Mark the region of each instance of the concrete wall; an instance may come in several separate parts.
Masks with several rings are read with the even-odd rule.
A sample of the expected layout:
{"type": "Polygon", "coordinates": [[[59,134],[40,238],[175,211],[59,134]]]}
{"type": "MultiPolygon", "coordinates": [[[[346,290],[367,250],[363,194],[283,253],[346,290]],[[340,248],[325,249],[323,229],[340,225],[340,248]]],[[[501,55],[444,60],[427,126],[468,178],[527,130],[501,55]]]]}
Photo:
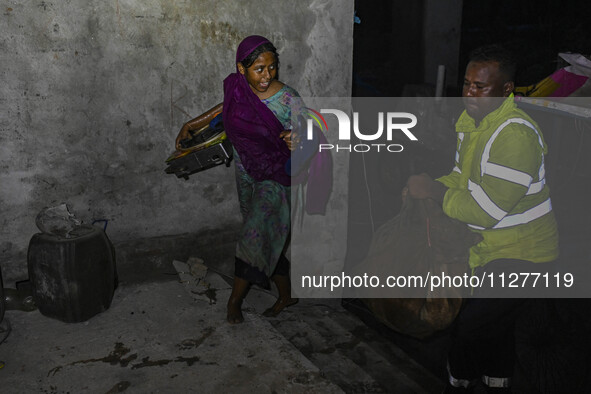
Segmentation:
{"type": "Polygon", "coordinates": [[[31,236],[37,232],[35,217],[42,208],[66,202],[77,217],[87,223],[95,219],[109,219],[107,234],[116,243],[174,234],[195,233],[234,226],[240,221],[232,169],[221,166],[192,176],[186,181],[164,173],[165,160],[173,149],[174,139],[183,123],[222,101],[222,79],[234,69],[234,50],[243,37],[252,34],[265,35],[275,43],[281,56],[280,80],[298,89],[303,96],[349,96],[351,88],[353,1],[306,0],[302,1],[158,0],[116,0],[112,1],[65,0],[28,2],[4,1],[0,16],[0,108],[0,259],[5,281],[26,275],[26,249],[31,236]]]}
{"type": "Polygon", "coordinates": [[[444,65],[446,69],[446,86],[451,88],[455,91],[458,89],[457,84],[459,71],[463,76],[463,70],[458,70],[458,65],[461,33],[462,13],[463,0],[449,0],[445,1],[435,0],[425,0],[424,7],[424,51],[425,55],[424,66],[424,81],[435,85],[437,78],[437,73],[438,65],[444,65]]]}

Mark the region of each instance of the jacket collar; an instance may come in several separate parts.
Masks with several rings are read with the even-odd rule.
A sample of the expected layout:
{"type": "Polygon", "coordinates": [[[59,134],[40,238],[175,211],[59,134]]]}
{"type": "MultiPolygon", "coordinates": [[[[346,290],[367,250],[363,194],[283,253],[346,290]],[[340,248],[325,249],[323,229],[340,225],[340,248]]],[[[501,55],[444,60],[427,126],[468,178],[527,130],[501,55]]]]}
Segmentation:
{"type": "Polygon", "coordinates": [[[461,115],[456,124],[456,132],[460,133],[461,132],[467,133],[472,132],[479,132],[488,130],[491,124],[497,124],[499,120],[504,120],[506,114],[516,108],[516,106],[513,93],[511,93],[498,108],[487,115],[483,118],[478,127],[476,127],[474,119],[464,110],[461,115]]]}

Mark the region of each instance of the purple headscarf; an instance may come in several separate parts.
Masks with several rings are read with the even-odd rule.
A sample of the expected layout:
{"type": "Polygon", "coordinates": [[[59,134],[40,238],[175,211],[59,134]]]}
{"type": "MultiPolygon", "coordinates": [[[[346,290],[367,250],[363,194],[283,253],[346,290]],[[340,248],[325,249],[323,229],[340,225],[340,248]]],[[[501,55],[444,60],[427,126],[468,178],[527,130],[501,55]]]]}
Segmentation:
{"type": "MultiPolygon", "coordinates": [[[[284,169],[285,162],[290,158],[290,152],[285,143],[279,136],[284,129],[281,123],[272,112],[256,95],[251,89],[245,77],[237,71],[229,75],[224,81],[223,121],[226,133],[237,152],[247,173],[257,181],[268,180],[274,180],[285,186],[290,186],[291,179],[284,169]]],[[[238,47],[236,57],[237,63],[243,60],[259,46],[270,41],[260,36],[249,36],[242,41],[238,47]]]]}
{"type": "Polygon", "coordinates": [[[244,39],[239,45],[237,49],[236,56],[236,63],[241,62],[257,48],[261,45],[271,42],[263,36],[253,35],[244,39]]]}

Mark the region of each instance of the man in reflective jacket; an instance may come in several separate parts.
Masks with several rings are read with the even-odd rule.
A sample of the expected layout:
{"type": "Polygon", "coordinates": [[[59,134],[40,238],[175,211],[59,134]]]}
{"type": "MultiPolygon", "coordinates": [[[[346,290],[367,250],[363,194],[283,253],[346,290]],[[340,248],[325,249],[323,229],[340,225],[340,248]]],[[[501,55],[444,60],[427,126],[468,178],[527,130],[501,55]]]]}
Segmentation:
{"type": "MultiPolygon", "coordinates": [[[[465,108],[456,125],[458,138],[455,165],[451,173],[434,181],[426,174],[411,176],[402,194],[417,198],[431,198],[440,202],[446,215],[464,222],[474,231],[482,234],[483,240],[471,248],[469,262],[472,272],[480,277],[484,274],[495,277],[499,288],[498,275],[514,273],[541,273],[550,271],[550,263],[558,257],[558,232],[545,176],[544,159],[547,148],[538,126],[526,113],[516,107],[513,97],[515,66],[509,54],[500,46],[486,46],[473,51],[466,69],[462,94],[465,108]]],[[[513,329],[516,316],[527,303],[524,299],[499,298],[495,288],[485,286],[474,291],[474,297],[468,300],[456,321],[448,360],[449,382],[445,392],[464,392],[480,381],[492,392],[509,391],[514,363],[514,346],[513,329]]]]}

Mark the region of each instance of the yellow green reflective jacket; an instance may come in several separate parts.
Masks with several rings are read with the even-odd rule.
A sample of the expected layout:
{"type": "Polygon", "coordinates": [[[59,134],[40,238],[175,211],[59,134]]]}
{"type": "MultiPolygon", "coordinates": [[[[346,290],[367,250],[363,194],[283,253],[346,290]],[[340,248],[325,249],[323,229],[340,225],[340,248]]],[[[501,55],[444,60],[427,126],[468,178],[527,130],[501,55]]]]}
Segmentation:
{"type": "Polygon", "coordinates": [[[466,223],[472,230],[481,234],[484,240],[471,248],[469,263],[472,268],[483,266],[493,260],[503,258],[519,259],[534,262],[547,262],[558,258],[558,235],[557,226],[551,203],[549,189],[545,178],[544,159],[547,149],[538,125],[524,112],[517,107],[511,94],[497,109],[486,116],[477,128],[473,119],[464,111],[455,126],[458,134],[455,166],[450,174],[437,179],[449,188],[444,196],[443,209],[447,215],[466,223]]]}

